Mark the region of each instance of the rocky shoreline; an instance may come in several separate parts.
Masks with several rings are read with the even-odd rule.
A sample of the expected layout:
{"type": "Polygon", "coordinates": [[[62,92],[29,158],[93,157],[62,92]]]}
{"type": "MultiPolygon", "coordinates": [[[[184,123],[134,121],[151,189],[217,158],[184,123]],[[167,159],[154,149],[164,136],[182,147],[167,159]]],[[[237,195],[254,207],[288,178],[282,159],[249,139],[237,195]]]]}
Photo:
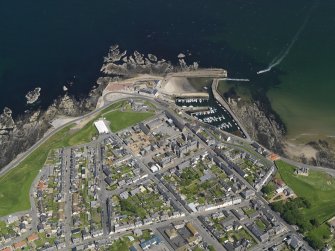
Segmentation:
{"type": "MultiPolygon", "coordinates": [[[[74,117],[82,115],[95,109],[98,101],[103,91],[109,82],[131,77],[141,74],[164,75],[172,72],[197,70],[199,66],[197,61],[188,66],[185,60],[185,55],[181,53],[178,55],[179,65],[174,66],[169,62],[163,59],[159,59],[153,54],[144,55],[136,51],[132,55],[127,55],[127,51],[121,52],[118,45],[110,46],[109,54],[104,58],[104,62],[101,70],[104,76],[99,78],[86,98],[79,99],[67,93],[67,88],[64,88],[65,94],[57,99],[45,110],[40,109],[32,110],[14,119],[13,119],[11,109],[5,108],[3,112],[0,116],[0,148],[3,157],[0,160],[0,169],[10,162],[19,154],[25,151],[41,138],[52,127],[51,122],[59,116],[65,116],[74,117]]],[[[296,155],[292,154],[287,151],[285,135],[286,131],[285,126],[270,108],[268,104],[260,100],[244,99],[234,96],[230,96],[225,93],[223,97],[228,103],[234,113],[243,124],[249,135],[255,140],[278,154],[309,164],[335,168],[335,156],[333,146],[326,141],[322,140],[309,142],[307,145],[315,149],[316,153],[313,157],[307,156],[303,154],[296,155]]],[[[40,88],[37,88],[29,93],[28,103],[32,103],[36,101],[40,94],[40,88]]]]}
{"type": "Polygon", "coordinates": [[[28,92],[25,97],[26,97],[27,103],[28,104],[32,104],[36,102],[39,99],[40,95],[41,89],[42,88],[38,87],[33,90],[28,92]]]}
{"type": "MultiPolygon", "coordinates": [[[[14,119],[12,115],[12,110],[6,107],[0,117],[0,150],[2,153],[2,158],[0,158],[0,170],[11,161],[19,154],[27,150],[42,137],[52,127],[51,122],[59,116],[77,117],[94,110],[101,95],[108,83],[120,79],[146,73],[156,75],[164,75],[170,72],[190,70],[195,70],[199,66],[196,62],[189,66],[186,63],[184,57],[179,57],[179,61],[180,65],[174,66],[169,62],[163,59],[159,59],[153,54],[144,55],[136,51],[131,55],[127,55],[127,51],[121,52],[118,45],[113,45],[110,49],[101,69],[103,76],[97,79],[96,84],[85,98],[78,98],[68,94],[66,85],[63,88],[65,95],[59,97],[45,110],[40,109],[30,110],[14,119]]],[[[37,101],[40,95],[41,88],[36,88],[26,95],[27,103],[31,104],[37,101]]]]}
{"type": "Polygon", "coordinates": [[[236,95],[235,90],[230,90],[229,92],[221,94],[225,99],[234,113],[239,119],[244,126],[248,133],[253,139],[274,152],[290,159],[307,164],[317,166],[321,166],[331,168],[335,168],[335,142],[331,144],[330,139],[317,139],[302,145],[294,145],[295,148],[299,148],[300,151],[296,152],[292,150],[292,142],[289,142],[286,137],[286,129],[285,125],[269,106],[269,103],[263,102],[261,100],[242,98],[236,95]],[[312,150],[313,154],[309,154],[312,150]]]}
{"type": "Polygon", "coordinates": [[[0,117],[0,150],[2,153],[2,158],[0,158],[0,169],[6,165],[19,154],[25,151],[40,139],[52,127],[51,122],[59,116],[62,115],[76,117],[95,109],[95,106],[105,86],[103,83],[97,88],[93,89],[89,94],[87,98],[82,99],[78,99],[75,97],[67,94],[54,100],[53,104],[49,106],[46,110],[38,109],[29,111],[22,115],[21,115],[14,119],[12,113],[11,109],[6,107],[0,117]]]}

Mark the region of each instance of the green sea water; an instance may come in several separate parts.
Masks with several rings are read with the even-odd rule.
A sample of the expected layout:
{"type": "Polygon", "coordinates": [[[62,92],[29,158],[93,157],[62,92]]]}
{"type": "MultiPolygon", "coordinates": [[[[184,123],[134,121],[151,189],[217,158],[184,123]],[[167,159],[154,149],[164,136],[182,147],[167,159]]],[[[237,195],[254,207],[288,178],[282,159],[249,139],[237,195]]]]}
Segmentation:
{"type": "MultiPolygon", "coordinates": [[[[225,42],[239,52],[251,57],[264,67],[255,68],[255,63],[250,66],[251,72],[243,77],[248,77],[253,73],[266,68],[274,58],[279,57],[284,54],[285,50],[292,44],[290,49],[280,64],[275,67],[271,71],[252,78],[251,88],[264,92],[269,99],[273,108],[279,115],[282,121],[286,124],[289,138],[295,138],[301,135],[313,134],[322,135],[335,135],[335,82],[334,78],[335,62],[335,1],[275,1],[239,1],[240,8],[234,8],[235,3],[227,3],[227,9],[233,10],[224,17],[225,29],[226,34],[208,37],[208,40],[217,43],[225,42]]],[[[243,72],[239,74],[243,76],[243,72]]]]}
{"type": "Polygon", "coordinates": [[[305,30],[304,30],[288,56],[279,67],[284,73],[280,78],[282,83],[278,88],[271,90],[268,95],[270,98],[274,108],[281,116],[284,122],[287,123],[289,136],[293,137],[299,134],[304,133],[335,135],[335,81],[334,77],[335,63],[335,19],[334,12],[335,2],[321,2],[318,7],[314,10],[305,30]]]}
{"type": "Polygon", "coordinates": [[[37,0],[33,2],[14,0],[0,2],[0,111],[5,106],[11,107],[16,115],[33,108],[26,105],[24,96],[30,90],[38,86],[42,88],[40,100],[36,106],[47,107],[58,95],[63,94],[63,84],[67,85],[71,94],[79,96],[86,95],[100,74],[99,70],[110,45],[117,44],[131,52],[137,50],[145,53],[151,53],[177,64],[177,55],[181,52],[187,55],[187,62],[198,61],[201,67],[220,67],[228,70],[229,76],[247,78],[251,80],[247,87],[254,97],[262,99],[277,112],[282,121],[287,125],[288,134],[291,138],[303,133],[311,133],[335,135],[335,108],[333,72],[335,68],[335,0],[283,0],[279,1],[267,0],[194,0],[176,1],[152,0],[140,1],[132,0],[70,1],[60,0],[56,2],[37,0]],[[281,63],[265,74],[257,75],[256,72],[267,67],[274,58],[280,57],[293,40],[296,40],[281,63]],[[306,25],[301,28],[307,18],[306,25]],[[68,82],[74,83],[71,87],[68,82]]]}

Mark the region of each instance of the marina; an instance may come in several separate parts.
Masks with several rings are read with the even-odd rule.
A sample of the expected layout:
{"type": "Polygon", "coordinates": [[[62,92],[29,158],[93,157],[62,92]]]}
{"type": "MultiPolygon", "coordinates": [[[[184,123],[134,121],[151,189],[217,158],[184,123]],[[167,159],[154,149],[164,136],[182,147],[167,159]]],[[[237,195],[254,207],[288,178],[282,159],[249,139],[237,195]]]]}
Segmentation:
{"type": "Polygon", "coordinates": [[[196,118],[201,122],[208,124],[217,128],[224,131],[246,138],[245,134],[243,132],[228,110],[224,108],[214,97],[212,92],[212,88],[210,86],[205,89],[209,94],[209,99],[199,98],[193,97],[195,98],[181,98],[177,97],[175,100],[175,104],[185,109],[188,114],[196,118]]]}
{"type": "Polygon", "coordinates": [[[176,98],[175,102],[178,106],[187,107],[191,107],[189,108],[196,107],[207,107],[209,104],[209,100],[205,98],[176,98]]]}

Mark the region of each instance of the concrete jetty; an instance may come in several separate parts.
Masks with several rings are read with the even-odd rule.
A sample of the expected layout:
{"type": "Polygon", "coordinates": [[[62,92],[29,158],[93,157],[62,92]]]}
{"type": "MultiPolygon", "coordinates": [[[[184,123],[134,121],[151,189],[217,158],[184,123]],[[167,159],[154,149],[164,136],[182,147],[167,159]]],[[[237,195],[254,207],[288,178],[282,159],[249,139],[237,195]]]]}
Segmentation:
{"type": "Polygon", "coordinates": [[[224,101],[224,100],[218,92],[217,89],[219,81],[217,78],[213,80],[212,87],[212,91],[215,99],[231,114],[233,118],[238,124],[241,129],[245,135],[247,140],[251,142],[251,138],[245,129],[243,125],[232,111],[230,108],[230,107],[227,102],[224,101]]]}

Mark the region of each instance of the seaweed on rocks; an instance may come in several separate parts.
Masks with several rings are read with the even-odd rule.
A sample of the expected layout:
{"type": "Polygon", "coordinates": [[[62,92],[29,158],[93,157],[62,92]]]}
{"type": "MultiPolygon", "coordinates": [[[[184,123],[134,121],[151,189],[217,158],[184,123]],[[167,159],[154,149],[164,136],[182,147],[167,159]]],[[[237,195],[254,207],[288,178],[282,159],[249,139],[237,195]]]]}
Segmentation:
{"type": "MultiPolygon", "coordinates": [[[[82,98],[75,97],[67,93],[69,87],[63,86],[64,95],[57,98],[47,109],[33,108],[15,118],[12,117],[12,111],[6,107],[0,117],[0,150],[3,156],[0,160],[0,169],[6,165],[11,161],[19,154],[25,151],[45,135],[45,134],[51,127],[51,122],[59,115],[64,115],[73,117],[77,117],[95,109],[98,101],[108,83],[124,78],[130,77],[137,74],[144,73],[162,75],[174,71],[197,69],[198,65],[196,62],[189,66],[184,61],[178,66],[174,66],[169,62],[164,59],[159,59],[153,54],[144,55],[137,51],[128,56],[126,51],[121,52],[118,45],[114,45],[110,47],[108,54],[104,59],[103,65],[101,69],[105,75],[97,79],[96,84],[86,96],[82,98]]],[[[37,88],[27,94],[27,100],[32,103],[38,99],[40,92],[40,88],[37,88]]]]}
{"type": "Polygon", "coordinates": [[[28,92],[25,97],[26,97],[27,100],[27,104],[32,104],[34,103],[39,99],[40,95],[41,88],[39,87],[38,87],[33,90],[28,92]]]}
{"type": "Polygon", "coordinates": [[[102,72],[107,75],[120,76],[129,77],[134,76],[138,74],[148,74],[161,75],[166,74],[171,72],[196,70],[199,66],[197,62],[192,63],[191,65],[187,65],[184,54],[180,54],[178,56],[179,62],[179,66],[173,66],[170,62],[163,59],[158,59],[156,55],[151,54],[145,55],[135,50],[132,54],[128,55],[126,51],[121,52],[118,45],[114,45],[110,47],[108,54],[104,59],[104,63],[101,69],[102,72]],[[183,55],[183,57],[179,56],[183,55]]]}
{"type": "Polygon", "coordinates": [[[66,94],[54,100],[54,102],[46,110],[39,109],[33,110],[29,110],[24,114],[20,115],[14,119],[12,116],[12,110],[6,107],[0,117],[0,150],[2,153],[2,158],[0,158],[0,170],[11,161],[19,154],[25,151],[45,135],[45,134],[51,127],[51,123],[58,115],[62,115],[76,117],[84,114],[95,109],[98,100],[107,84],[108,80],[98,79],[97,83],[97,87],[92,89],[86,97],[80,99],[66,94]]]}

